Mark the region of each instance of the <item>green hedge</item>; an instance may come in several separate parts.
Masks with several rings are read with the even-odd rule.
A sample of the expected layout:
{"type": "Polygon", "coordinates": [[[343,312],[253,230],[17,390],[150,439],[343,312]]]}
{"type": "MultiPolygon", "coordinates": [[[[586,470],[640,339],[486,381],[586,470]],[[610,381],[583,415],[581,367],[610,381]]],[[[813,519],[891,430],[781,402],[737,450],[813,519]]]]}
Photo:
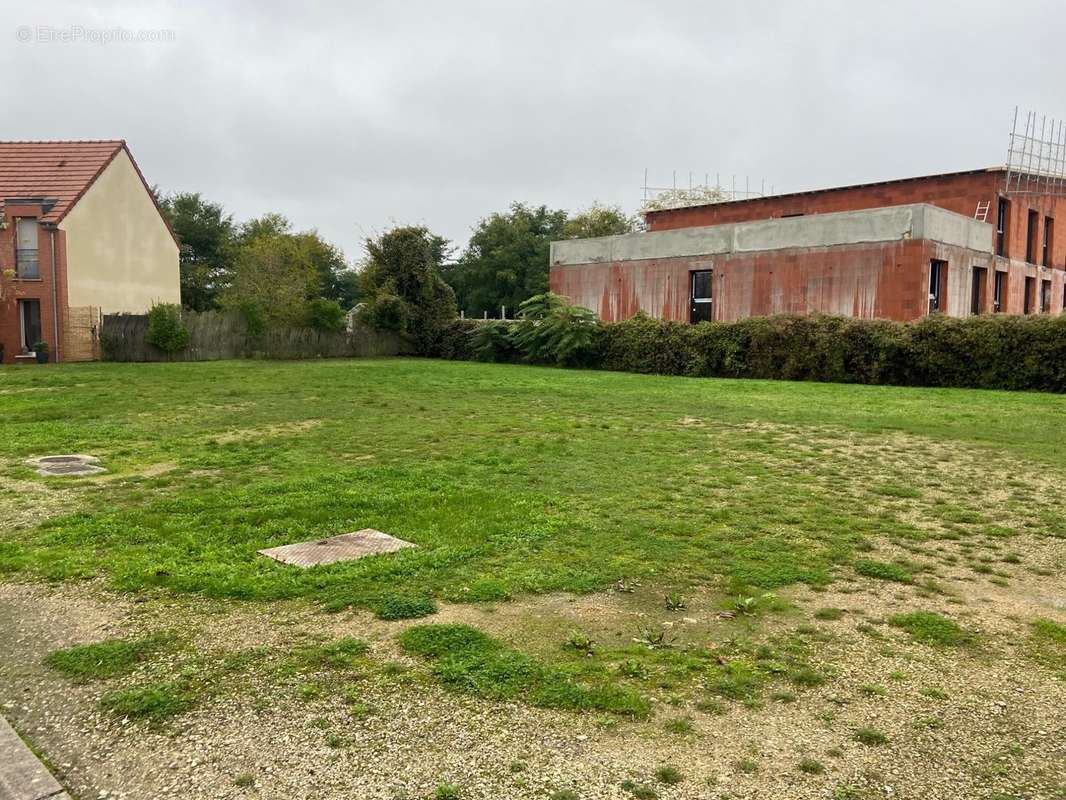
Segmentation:
{"type": "MultiPolygon", "coordinates": [[[[985,315],[961,319],[933,316],[911,323],[824,316],[778,315],[728,323],[715,322],[690,325],[638,316],[624,322],[603,324],[585,363],[607,370],[690,376],[753,378],[879,384],[985,388],[1066,392],[1066,315],[1009,316],[985,315]]],[[[445,331],[431,356],[465,360],[473,360],[472,331],[485,322],[459,319],[445,331]]]]}

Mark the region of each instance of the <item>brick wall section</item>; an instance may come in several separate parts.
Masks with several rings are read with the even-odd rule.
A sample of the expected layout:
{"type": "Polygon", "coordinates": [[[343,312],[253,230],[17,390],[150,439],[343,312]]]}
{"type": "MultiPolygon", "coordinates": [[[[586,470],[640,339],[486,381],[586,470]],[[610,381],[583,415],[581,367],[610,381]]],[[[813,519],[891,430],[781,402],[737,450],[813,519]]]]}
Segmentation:
{"type": "Polygon", "coordinates": [[[551,270],[551,290],[593,310],[605,321],[619,321],[633,316],[639,309],[656,318],[689,321],[689,271],[714,268],[714,320],[729,321],[756,315],[817,312],[867,318],[884,318],[904,321],[917,319],[928,313],[929,262],[936,259],[949,262],[944,313],[953,316],[970,316],[973,266],[986,268],[985,313],[990,311],[995,269],[1009,272],[1005,313],[1023,313],[1025,275],[1052,281],[1052,314],[1063,310],[1063,270],[1042,270],[1032,265],[995,258],[989,254],[925,240],[904,241],[822,248],[797,249],[710,257],[678,257],[556,267],[551,270]]]}
{"type": "MultiPolygon", "coordinates": [[[[996,224],[997,200],[1004,185],[1005,171],[979,171],[936,176],[762,198],[738,202],[650,212],[645,217],[651,231],[761,220],[799,214],[806,215],[919,203],[928,203],[973,218],[979,202],[989,202],[988,223],[996,224]]],[[[1044,217],[1055,218],[1058,204],[1052,196],[1011,195],[1007,242],[1008,258],[1025,261],[1028,210],[1038,210],[1041,228],[1038,234],[1042,238],[1044,217]]],[[[1051,264],[1060,269],[1066,267],[1066,218],[1056,225],[1051,264]]],[[[1036,259],[1040,261],[1038,245],[1036,259]]]]}
{"type": "MultiPolygon", "coordinates": [[[[7,272],[16,269],[15,218],[41,215],[40,206],[8,204],[4,210],[7,227],[0,231],[0,287],[0,341],[3,345],[4,363],[14,363],[21,350],[21,336],[18,300],[35,299],[40,302],[42,339],[49,344],[50,359],[62,358],[62,345],[56,341],[53,307],[53,279],[57,272],[52,263],[52,231],[41,225],[39,229],[38,250],[40,279],[9,278],[7,272]]],[[[65,240],[62,232],[56,229],[56,261],[59,266],[59,280],[56,286],[61,336],[66,314],[66,288],[64,263],[65,255],[65,240]]]]}

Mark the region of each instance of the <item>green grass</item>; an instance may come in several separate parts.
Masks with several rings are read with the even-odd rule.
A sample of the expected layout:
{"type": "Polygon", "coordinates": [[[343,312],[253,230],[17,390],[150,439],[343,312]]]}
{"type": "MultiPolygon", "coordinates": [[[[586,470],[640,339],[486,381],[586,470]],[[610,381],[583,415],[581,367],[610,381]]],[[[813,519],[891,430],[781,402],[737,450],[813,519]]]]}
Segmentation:
{"type": "Polygon", "coordinates": [[[101,699],[101,707],[117,716],[148,720],[157,722],[186,711],[194,704],[194,700],[184,686],[177,682],[159,682],[115,691],[107,694],[101,699]]]}
{"type": "Polygon", "coordinates": [[[167,634],[159,634],[134,640],[120,639],[111,639],[92,644],[75,646],[49,653],[43,661],[46,665],[80,682],[111,678],[128,673],[154,653],[173,642],[173,637],[167,634]]]}
{"type": "MultiPolygon", "coordinates": [[[[755,642],[764,615],[788,612],[786,602],[767,593],[802,582],[816,588],[859,574],[911,584],[921,567],[878,560],[882,544],[920,547],[934,540],[1016,536],[1066,538],[1066,508],[1055,491],[1026,494],[993,503],[973,488],[975,480],[1026,481],[1066,469],[1066,411],[1060,398],[1041,394],[695,379],[408,359],[53,365],[45,369],[0,368],[5,436],[0,439],[0,518],[16,520],[0,541],[0,574],[65,582],[96,577],[117,591],[155,597],[193,596],[260,601],[303,598],[331,611],[356,606],[391,621],[432,614],[441,602],[494,603],[554,592],[594,593],[622,583],[636,591],[618,595],[647,605],[649,632],[664,634],[652,613],[672,617],[699,600],[704,586],[728,587],[713,602],[738,616],[722,623],[723,639],[755,642]],[[256,555],[258,549],[365,528],[385,530],[418,546],[390,555],[302,571],[256,555]],[[110,474],[90,479],[40,478],[23,461],[32,455],[82,451],[101,457],[110,474]],[[41,485],[28,506],[20,481],[41,485]],[[929,495],[953,497],[950,507],[929,495]]],[[[544,637],[531,619],[529,630],[465,653],[470,659],[432,657],[429,668],[436,678],[470,693],[510,695],[543,704],[644,714],[644,693],[684,694],[686,683],[705,686],[701,694],[755,704],[765,691],[817,686],[826,679],[795,652],[760,656],[750,647],[719,644],[728,664],[671,631],[663,642],[632,643],[635,631],[588,630],[597,641],[591,655],[562,647],[558,630],[544,637]],[[493,669],[503,673],[502,689],[492,687],[493,669]],[[547,675],[563,678],[553,695],[547,675]]],[[[324,663],[353,664],[361,645],[312,645],[284,661],[287,669],[312,671],[324,663]]],[[[98,653],[67,669],[95,677],[112,663],[98,653]]],[[[289,692],[321,690],[321,675],[294,679],[289,692]]],[[[833,609],[814,614],[819,620],[839,618],[833,609]]]]}
{"type": "Polygon", "coordinates": [[[855,562],[855,571],[865,576],[887,581],[892,581],[904,583],[911,583],[914,579],[911,571],[903,565],[878,561],[870,559],[861,559],[855,562]]]}
{"type": "Polygon", "coordinates": [[[586,685],[560,669],[506,646],[476,629],[462,624],[416,626],[405,630],[399,637],[399,643],[407,652],[431,660],[433,677],[450,688],[478,696],[502,700],[520,699],[537,706],[575,710],[597,710],[640,718],[649,714],[649,702],[635,691],[609,683],[586,685]]]}
{"type": "Polygon", "coordinates": [[[958,625],[954,620],[934,612],[918,611],[895,615],[889,618],[889,624],[908,632],[915,641],[938,646],[955,647],[970,644],[975,640],[975,636],[958,625]]]}
{"type": "Polygon", "coordinates": [[[867,746],[879,746],[888,743],[888,737],[882,732],[875,728],[869,727],[860,727],[854,732],[853,737],[855,740],[867,746]]]}
{"type": "MultiPolygon", "coordinates": [[[[87,452],[101,456],[117,481],[42,481],[77,488],[74,509],[7,535],[0,547],[0,571],[30,571],[54,580],[102,575],[118,590],[166,589],[215,597],[262,599],[308,596],[330,607],[384,608],[383,597],[493,601],[526,593],[604,589],[622,576],[638,579],[655,575],[678,592],[722,574],[763,590],[799,582],[825,584],[841,566],[853,563],[862,541],[922,535],[896,512],[920,500],[894,497],[884,510],[854,501],[871,471],[896,473],[889,485],[911,486],[916,469],[880,456],[831,457],[809,440],[878,446],[883,434],[902,431],[1014,466],[1066,466],[1066,412],[1053,396],[973,391],[691,379],[414,360],[57,365],[41,370],[3,369],[6,436],[0,446],[8,477],[37,480],[21,459],[40,453],[87,452]],[[393,556],[302,571],[257,557],[256,549],[362,528],[385,529],[420,546],[393,556]],[[168,465],[168,471],[141,477],[152,465],[168,465]],[[701,427],[678,424],[684,417],[706,421],[701,427]],[[1006,422],[996,426],[980,424],[991,415],[1006,422]]],[[[1052,533],[1066,529],[1061,506],[1017,507],[1052,533]]],[[[953,467],[930,460],[949,489],[953,467]]]]}
{"type": "Polygon", "coordinates": [[[1059,670],[1058,676],[1066,681],[1066,626],[1045,618],[1039,618],[1031,623],[1031,651],[1036,660],[1049,667],[1059,670]]]}

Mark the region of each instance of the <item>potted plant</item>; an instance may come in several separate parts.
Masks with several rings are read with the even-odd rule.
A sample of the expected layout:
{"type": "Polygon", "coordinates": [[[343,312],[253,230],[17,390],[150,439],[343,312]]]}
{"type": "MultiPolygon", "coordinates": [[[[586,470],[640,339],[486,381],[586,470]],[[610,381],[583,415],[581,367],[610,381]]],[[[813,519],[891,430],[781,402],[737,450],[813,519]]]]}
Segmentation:
{"type": "Polygon", "coordinates": [[[48,363],[49,357],[49,347],[47,342],[41,341],[34,344],[33,348],[36,358],[37,363],[42,364],[48,363]]]}

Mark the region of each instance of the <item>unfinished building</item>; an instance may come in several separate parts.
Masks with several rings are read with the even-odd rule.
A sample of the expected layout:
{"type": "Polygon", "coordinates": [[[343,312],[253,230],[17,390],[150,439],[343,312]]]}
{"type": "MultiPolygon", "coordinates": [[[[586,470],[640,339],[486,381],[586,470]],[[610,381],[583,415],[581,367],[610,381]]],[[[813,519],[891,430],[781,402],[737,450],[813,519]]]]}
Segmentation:
{"type": "Polygon", "coordinates": [[[818,313],[909,321],[933,312],[959,317],[985,313],[1061,313],[1066,307],[1066,241],[1056,234],[1056,204],[1063,188],[1061,178],[1023,174],[1001,167],[645,212],[646,232],[591,239],[553,242],[550,257],[550,289],[596,311],[604,321],[620,321],[641,311],[653,317],[681,321],[730,320],[781,313],[818,313]]]}

